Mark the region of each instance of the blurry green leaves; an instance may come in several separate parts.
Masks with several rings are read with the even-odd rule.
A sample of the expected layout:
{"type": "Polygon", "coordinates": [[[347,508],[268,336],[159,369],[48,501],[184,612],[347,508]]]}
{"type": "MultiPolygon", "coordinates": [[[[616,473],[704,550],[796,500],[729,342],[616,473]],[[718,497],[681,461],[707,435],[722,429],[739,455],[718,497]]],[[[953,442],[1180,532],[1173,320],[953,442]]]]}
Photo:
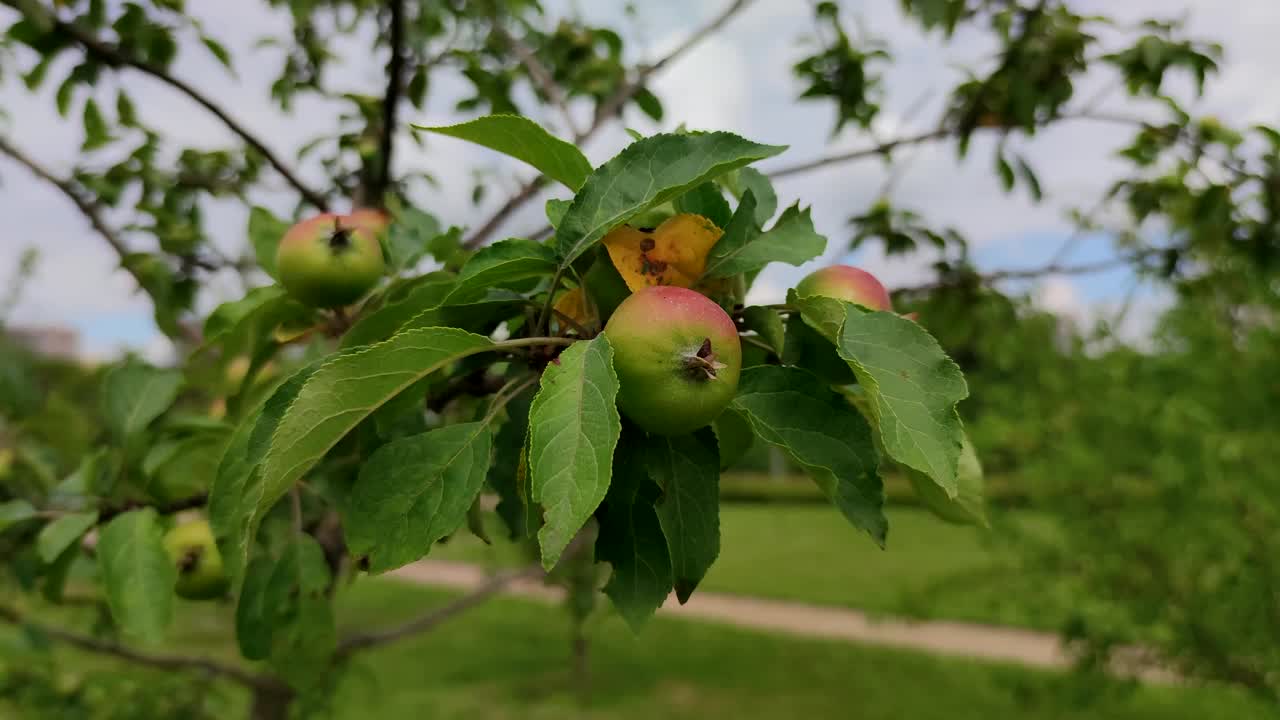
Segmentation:
{"type": "Polygon", "coordinates": [[[103,378],[101,391],[103,417],[116,439],[123,442],[133,438],[170,407],[176,398],[184,378],[180,371],[159,369],[142,363],[130,362],[110,370],[103,378]]]}
{"type": "Polygon", "coordinates": [[[466,520],[468,511],[481,491],[489,465],[494,434],[488,422],[472,422],[447,426],[392,442],[377,450],[363,464],[346,519],[347,542],[353,555],[367,557],[370,572],[378,573],[410,563],[426,555],[435,542],[457,530],[466,520]]]}
{"type": "Polygon", "coordinates": [[[544,567],[549,569],[554,566],[569,543],[595,511],[609,489],[614,451],[621,431],[620,417],[615,404],[619,384],[612,365],[613,349],[603,333],[592,340],[575,343],[544,371],[540,389],[531,406],[529,457],[532,498],[543,507],[545,524],[538,533],[544,567]]]}
{"type": "Polygon", "coordinates": [[[97,511],[61,515],[44,526],[36,537],[36,546],[37,554],[44,563],[52,563],[69,547],[80,540],[85,533],[96,524],[98,517],[97,511]]]}
{"type": "Polygon", "coordinates": [[[250,660],[268,659],[273,667],[296,689],[305,691],[324,681],[337,641],[332,606],[326,594],[331,581],[331,574],[321,546],[311,536],[301,535],[291,540],[276,562],[266,557],[256,558],[247,573],[236,611],[236,632],[242,654],[250,660]]]}
{"type": "Polygon", "coordinates": [[[806,470],[814,481],[853,525],[868,532],[877,543],[884,545],[887,533],[887,522],[884,516],[882,483],[877,471],[878,459],[867,422],[847,401],[816,376],[797,368],[770,366],[757,366],[743,370],[738,393],[730,408],[747,419],[758,437],[782,450],[806,470]]]}
{"type": "Polygon", "coordinates": [[[527,163],[548,177],[562,183],[572,190],[578,190],[592,170],[590,163],[577,147],[552,135],[532,120],[516,115],[490,115],[457,125],[436,127],[414,126],[419,129],[463,139],[503,153],[527,163]]]}
{"type": "Polygon", "coordinates": [[[557,226],[556,247],[562,265],[567,265],[601,240],[606,233],[645,211],[669,201],[716,177],[749,164],[781,153],[786,147],[757,144],[727,132],[660,134],[637,141],[595,170],[582,186],[557,226]]]}
{"type": "Polygon", "coordinates": [[[157,642],[162,639],[172,619],[174,607],[174,589],[177,579],[177,570],[163,546],[163,535],[155,510],[149,508],[122,513],[101,529],[96,550],[112,617],[126,635],[145,642],[157,642]]]}
{"type": "Polygon", "coordinates": [[[276,278],[276,254],[280,240],[289,228],[289,223],[278,218],[268,210],[259,206],[255,206],[250,209],[247,232],[250,243],[254,250],[258,266],[272,278],[276,278]]]}
{"type": "Polygon", "coordinates": [[[879,112],[883,91],[880,77],[872,66],[888,60],[890,56],[876,39],[864,39],[857,43],[851,42],[840,21],[836,4],[824,1],[816,6],[817,23],[826,28],[822,36],[831,38],[819,52],[798,62],[793,68],[795,74],[807,86],[800,99],[819,99],[832,101],[836,105],[837,120],[832,134],[838,133],[847,123],[852,122],[862,128],[868,128],[879,112]]]}

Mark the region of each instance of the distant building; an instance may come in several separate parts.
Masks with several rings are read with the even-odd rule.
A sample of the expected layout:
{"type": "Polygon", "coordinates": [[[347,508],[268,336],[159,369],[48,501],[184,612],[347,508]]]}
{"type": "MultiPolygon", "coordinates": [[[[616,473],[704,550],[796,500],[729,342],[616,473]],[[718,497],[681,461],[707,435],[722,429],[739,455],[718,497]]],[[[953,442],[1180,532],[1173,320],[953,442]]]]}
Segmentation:
{"type": "Polygon", "coordinates": [[[79,332],[71,328],[47,326],[43,327],[11,327],[5,328],[5,333],[23,347],[36,354],[68,360],[78,360],[80,355],[79,332]]]}

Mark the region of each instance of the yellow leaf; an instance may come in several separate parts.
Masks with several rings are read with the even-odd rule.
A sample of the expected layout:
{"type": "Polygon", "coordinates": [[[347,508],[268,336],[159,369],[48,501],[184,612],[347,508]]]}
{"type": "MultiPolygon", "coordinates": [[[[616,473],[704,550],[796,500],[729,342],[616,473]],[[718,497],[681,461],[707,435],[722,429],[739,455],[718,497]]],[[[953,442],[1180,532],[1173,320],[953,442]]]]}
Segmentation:
{"type": "Polygon", "coordinates": [[[648,232],[625,225],[614,229],[603,240],[612,262],[632,292],[648,286],[662,285],[690,288],[704,272],[709,252],[722,235],[722,230],[702,216],[686,213],[673,216],[654,229],[648,232]]]}
{"type": "Polygon", "coordinates": [[[581,287],[572,289],[560,295],[553,308],[586,328],[593,325],[592,316],[588,308],[586,296],[581,287]]]}

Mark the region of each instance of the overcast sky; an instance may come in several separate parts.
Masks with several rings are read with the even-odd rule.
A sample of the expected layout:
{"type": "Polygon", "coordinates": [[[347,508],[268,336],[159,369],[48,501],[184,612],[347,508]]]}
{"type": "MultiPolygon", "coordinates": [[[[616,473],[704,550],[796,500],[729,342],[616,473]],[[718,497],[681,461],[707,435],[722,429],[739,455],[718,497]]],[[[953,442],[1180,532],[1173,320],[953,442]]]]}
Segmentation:
{"type": "MultiPolygon", "coordinates": [[[[626,124],[647,133],[684,125],[694,128],[731,130],[757,141],[791,146],[787,153],[761,166],[764,170],[928,128],[962,68],[989,58],[991,45],[978,33],[961,34],[947,46],[901,19],[896,0],[845,1],[842,5],[869,32],[885,40],[897,59],[886,75],[886,107],[872,135],[852,128],[831,138],[834,114],[829,104],[794,102],[801,89],[789,69],[806,51],[801,39],[812,27],[808,4],[795,0],[758,0],[720,33],[664,70],[655,85],[667,111],[660,125],[634,112],[626,124]]],[[[975,141],[967,160],[959,161],[951,145],[927,146],[897,155],[907,165],[891,186],[892,201],[920,212],[933,224],[955,226],[970,238],[981,268],[1032,267],[1050,258],[1071,230],[1063,209],[1091,207],[1120,167],[1111,155],[1131,137],[1130,128],[1073,121],[1019,145],[1038,171],[1047,199],[1037,206],[1021,191],[1006,196],[995,179],[989,144],[975,141]]],[[[171,351],[152,323],[148,304],[106,246],[62,195],[0,157],[0,212],[7,222],[0,240],[0,282],[7,282],[25,246],[40,248],[38,273],[12,317],[17,324],[70,326],[80,330],[85,352],[103,358],[130,347],[162,361],[171,351]]],[[[1192,32],[1226,45],[1224,71],[1194,108],[1234,123],[1280,123],[1280,87],[1273,79],[1280,62],[1280,2],[1268,0],[1078,0],[1077,9],[1131,18],[1185,16],[1192,32]]],[[[187,5],[234,52],[237,76],[230,76],[198,45],[184,46],[173,71],[216,97],[282,157],[334,125],[335,109],[318,102],[302,102],[288,117],[272,106],[266,88],[279,65],[279,51],[253,48],[258,37],[285,29],[283,15],[264,9],[261,0],[224,0],[187,5]]],[[[773,266],[761,276],[752,299],[773,299],[818,264],[841,260],[873,269],[891,286],[920,281],[933,257],[886,259],[870,249],[849,256],[847,219],[865,210],[885,186],[885,168],[875,160],[831,168],[778,182],[781,207],[800,199],[813,206],[814,223],[830,240],[827,256],[806,267],[773,266]]],[[[529,171],[479,148],[441,136],[421,149],[402,141],[395,161],[399,170],[428,169],[447,182],[418,200],[447,223],[468,224],[484,218],[529,171]],[[469,166],[493,172],[495,186],[478,209],[470,203],[471,176],[454,174],[469,166]]],[[[70,66],[59,63],[42,93],[32,97],[12,72],[0,80],[0,130],[47,166],[63,174],[76,162],[82,135],[79,119],[80,94],[69,121],[57,117],[51,94],[70,66]]],[[[545,1],[551,17],[570,11],[623,30],[637,56],[656,57],[720,10],[729,0],[646,0],[625,16],[622,1],[545,1]]],[[[224,127],[190,101],[147,78],[127,73],[120,77],[129,85],[146,121],[164,127],[176,142],[216,147],[229,141],[224,127]]],[[[1047,307],[1082,318],[1116,307],[1133,284],[1127,271],[1092,276],[1049,278],[1028,290],[1047,307]]],[[[382,59],[370,56],[362,39],[335,47],[345,60],[332,82],[364,93],[380,87],[382,59]]],[[[220,246],[232,252],[243,247],[246,210],[229,204],[209,207],[210,228],[220,246]]],[[[447,124],[466,119],[452,111],[461,86],[442,82],[432,88],[426,110],[406,118],[423,124],[447,124]]],[[[1128,333],[1139,335],[1164,301],[1160,290],[1140,287],[1128,333]]],[[[602,133],[584,150],[596,164],[615,154],[628,140],[620,125],[602,133]]],[[[543,224],[541,203],[532,203],[500,232],[516,236],[543,224]]],[[[1109,256],[1111,244],[1101,235],[1081,242],[1069,260],[1083,263],[1109,256]]],[[[1102,70],[1081,83],[1076,98],[1092,98],[1113,86],[1114,75],[1102,70]]],[[[239,288],[226,277],[200,299],[205,309],[234,296],[239,288]]],[[[258,200],[283,212],[291,206],[287,193],[271,193],[258,200]]],[[[115,79],[105,79],[96,90],[108,108],[114,105],[115,79]]],[[[1111,92],[1103,106],[1122,107],[1120,92],[1111,92]]],[[[0,9],[0,23],[11,23],[14,12],[0,9]]],[[[314,167],[302,170],[318,185],[314,167]]],[[[538,118],[554,128],[555,117],[538,118]]]]}

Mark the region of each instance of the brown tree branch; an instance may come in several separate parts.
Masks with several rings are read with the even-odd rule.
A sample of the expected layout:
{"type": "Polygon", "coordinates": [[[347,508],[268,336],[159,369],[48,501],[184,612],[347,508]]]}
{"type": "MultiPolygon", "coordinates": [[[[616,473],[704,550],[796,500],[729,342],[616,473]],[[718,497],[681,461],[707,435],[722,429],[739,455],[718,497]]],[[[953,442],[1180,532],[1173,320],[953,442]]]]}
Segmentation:
{"type": "MultiPolygon", "coordinates": [[[[641,66],[632,80],[622,84],[615,93],[598,105],[592,124],[585,130],[574,135],[574,143],[580,145],[594,136],[645,84],[653,75],[669,65],[726,24],[732,17],[751,4],[754,0],[734,0],[718,15],[705,25],[695,31],[682,43],[670,52],[653,63],[641,66]]],[[[545,183],[545,178],[538,176],[527,182],[463,243],[464,248],[474,249],[484,244],[496,230],[508,217],[534,197],[545,183]]]]}
{"type": "Polygon", "coordinates": [[[27,626],[46,636],[87,652],[114,657],[144,666],[167,671],[194,671],[230,680],[254,690],[276,691],[287,688],[272,678],[252,673],[235,666],[204,658],[144,653],[115,642],[82,635],[51,626],[42,626],[28,621],[23,615],[13,608],[0,606],[0,621],[8,624],[27,626]]]}
{"type": "MultiPolygon", "coordinates": [[[[49,11],[47,17],[56,29],[81,46],[87,54],[115,68],[129,67],[148,75],[177,90],[204,108],[220,120],[228,129],[256,151],[309,203],[322,210],[328,208],[324,195],[308,187],[283,160],[268,148],[264,142],[252,133],[211,98],[191,84],[170,74],[168,70],[129,53],[114,45],[99,39],[89,32],[71,23],[65,22],[49,11]]],[[[26,3],[18,3],[14,0],[0,0],[21,13],[26,3]]]]}
{"type": "Polygon", "coordinates": [[[389,0],[388,5],[389,17],[388,42],[391,54],[386,67],[387,83],[382,105],[382,124],[379,137],[379,165],[372,185],[364,200],[379,208],[386,206],[384,196],[391,184],[391,172],[398,108],[403,90],[403,78],[406,64],[404,54],[405,0],[389,0]]]}
{"type": "MultiPolygon", "coordinates": [[[[1006,280],[1028,280],[1053,275],[1081,275],[1098,273],[1137,262],[1162,252],[1158,249],[1152,248],[1104,260],[1076,265],[1068,265],[1053,263],[1034,268],[1016,269],[1008,269],[970,275],[968,277],[980,284],[989,284],[1006,280]]],[[[952,285],[953,281],[944,278],[940,280],[915,286],[900,288],[901,292],[920,292],[934,290],[952,285]]]]}
{"type": "Polygon", "coordinates": [[[509,585],[517,581],[542,577],[543,571],[539,564],[532,564],[526,567],[496,574],[484,584],[471,592],[406,623],[395,627],[352,635],[340,642],[335,653],[335,660],[341,660],[358,651],[391,643],[432,629],[444,622],[480,604],[502,591],[509,585]]]}

